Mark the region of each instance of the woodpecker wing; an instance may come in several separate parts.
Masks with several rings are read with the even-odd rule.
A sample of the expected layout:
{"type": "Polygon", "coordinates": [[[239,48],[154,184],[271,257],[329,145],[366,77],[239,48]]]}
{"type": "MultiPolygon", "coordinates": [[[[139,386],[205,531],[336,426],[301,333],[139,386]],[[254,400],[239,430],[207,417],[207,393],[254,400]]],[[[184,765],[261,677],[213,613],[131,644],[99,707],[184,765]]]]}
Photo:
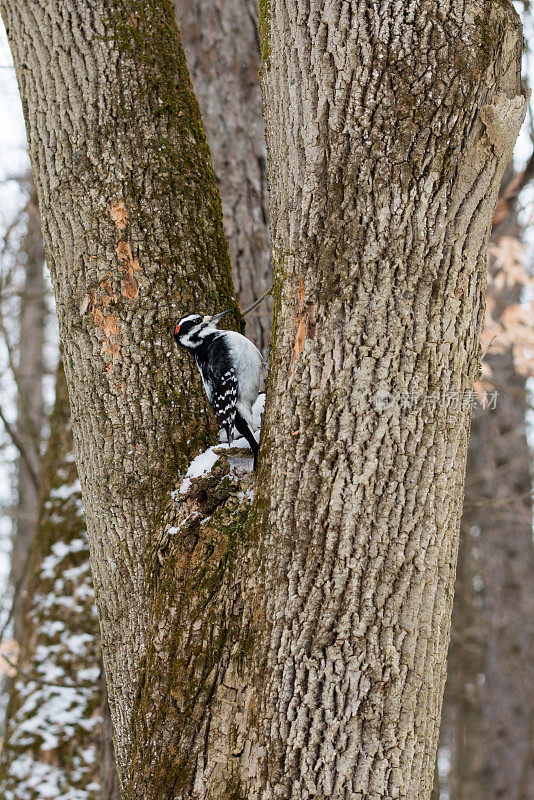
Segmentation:
{"type": "Polygon", "coordinates": [[[218,423],[220,427],[224,427],[228,434],[229,441],[231,438],[231,432],[234,426],[235,419],[237,408],[237,379],[233,369],[228,369],[224,374],[218,375],[214,384],[214,390],[210,402],[215,414],[218,423]]]}
{"type": "Polygon", "coordinates": [[[226,430],[229,442],[231,438],[231,433],[234,426],[237,408],[237,402],[238,386],[236,373],[227,356],[228,351],[224,342],[220,339],[213,345],[218,352],[216,358],[212,352],[209,358],[204,359],[201,355],[197,359],[207,397],[214,412],[219,426],[226,430]]]}

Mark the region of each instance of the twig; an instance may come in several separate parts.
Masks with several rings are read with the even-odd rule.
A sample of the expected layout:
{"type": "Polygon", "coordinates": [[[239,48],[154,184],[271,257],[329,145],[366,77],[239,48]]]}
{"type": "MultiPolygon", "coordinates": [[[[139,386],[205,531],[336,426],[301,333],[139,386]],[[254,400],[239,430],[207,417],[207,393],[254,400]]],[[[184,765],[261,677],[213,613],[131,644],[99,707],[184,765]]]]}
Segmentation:
{"type": "Polygon", "coordinates": [[[252,305],[242,312],[242,316],[246,316],[262,303],[265,298],[271,294],[274,284],[274,282],[265,293],[263,293],[252,305]]]}
{"type": "MultiPolygon", "coordinates": [[[[39,458],[39,437],[36,426],[31,414],[27,398],[20,380],[19,370],[15,364],[13,350],[4,321],[2,309],[0,304],[0,332],[4,339],[9,364],[20,401],[20,409],[25,422],[28,429],[28,433],[32,441],[34,454],[39,458]]],[[[0,301],[3,295],[0,294],[0,301]]]]}
{"type": "Polygon", "coordinates": [[[480,361],[482,362],[488,353],[493,343],[496,339],[498,335],[493,335],[489,343],[483,352],[480,361]]]}
{"type": "Polygon", "coordinates": [[[6,419],[2,409],[0,408],[0,417],[5,427],[6,431],[12,440],[19,452],[26,466],[34,487],[37,492],[39,491],[39,479],[22,442],[14,428],[6,419]]]}

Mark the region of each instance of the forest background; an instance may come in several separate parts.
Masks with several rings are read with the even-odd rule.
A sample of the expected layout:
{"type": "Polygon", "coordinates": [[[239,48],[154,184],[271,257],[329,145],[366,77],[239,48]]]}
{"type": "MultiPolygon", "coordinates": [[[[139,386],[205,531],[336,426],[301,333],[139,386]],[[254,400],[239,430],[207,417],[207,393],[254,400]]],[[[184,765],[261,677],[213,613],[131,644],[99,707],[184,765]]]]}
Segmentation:
{"type": "MultiPolygon", "coordinates": [[[[52,294],[45,264],[37,202],[30,171],[20,101],[4,30],[0,34],[0,434],[0,546],[2,715],[5,732],[0,782],[3,797],[91,800],[118,797],[109,719],[102,673],[80,491],[73,460],[65,390],[61,372],[57,378],[58,338],[52,294]]],[[[534,125],[531,105],[511,164],[505,175],[494,220],[490,249],[483,374],[476,386],[450,650],[433,800],[531,800],[534,796],[534,564],[532,501],[534,338],[534,125]]],[[[197,98],[200,104],[223,203],[223,216],[239,303],[243,309],[270,286],[267,174],[258,74],[260,58],[255,4],[246,0],[175,0],[175,9],[197,98]]],[[[268,353],[272,307],[269,300],[248,318],[247,332],[264,354],[268,353]]],[[[534,81],[531,53],[534,43],[534,26],[529,2],[516,2],[525,30],[524,76],[528,84],[534,81]]]]}

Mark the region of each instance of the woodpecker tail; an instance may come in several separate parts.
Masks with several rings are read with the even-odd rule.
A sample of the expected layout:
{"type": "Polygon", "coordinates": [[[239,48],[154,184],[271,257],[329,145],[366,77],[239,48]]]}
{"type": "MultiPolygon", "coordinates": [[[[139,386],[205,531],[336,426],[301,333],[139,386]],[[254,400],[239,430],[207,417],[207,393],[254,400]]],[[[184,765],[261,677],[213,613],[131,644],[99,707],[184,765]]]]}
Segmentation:
{"type": "Polygon", "coordinates": [[[253,469],[256,470],[259,447],[253,432],[250,426],[238,411],[235,420],[235,426],[238,432],[246,439],[250,446],[254,457],[253,469]]]}

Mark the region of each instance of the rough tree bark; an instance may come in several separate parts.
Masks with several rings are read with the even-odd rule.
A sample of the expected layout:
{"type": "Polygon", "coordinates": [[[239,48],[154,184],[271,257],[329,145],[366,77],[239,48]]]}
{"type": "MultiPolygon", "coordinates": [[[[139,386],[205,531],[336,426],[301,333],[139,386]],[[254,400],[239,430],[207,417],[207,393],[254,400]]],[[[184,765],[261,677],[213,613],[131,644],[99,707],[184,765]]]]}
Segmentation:
{"type": "Polygon", "coordinates": [[[263,448],[272,456],[263,462],[258,502],[272,534],[261,538],[262,594],[253,605],[268,634],[256,715],[257,759],[270,767],[264,782],[254,767],[246,781],[250,796],[426,797],[430,794],[444,677],[469,413],[445,399],[470,390],[478,368],[486,242],[500,181],[526,107],[519,75],[520,23],[509,3],[474,2],[331,4],[324,12],[274,0],[263,14],[264,89],[270,170],[273,259],[281,287],[263,448]],[[382,413],[366,400],[382,386],[394,397],[382,413]],[[411,391],[438,398],[436,405],[397,402],[411,391]]]}
{"type": "MultiPolygon", "coordinates": [[[[173,0],[188,66],[202,114],[222,202],[224,228],[229,244],[236,293],[242,307],[247,307],[271,285],[272,279],[268,230],[268,201],[265,146],[259,82],[260,51],[257,26],[258,10],[255,0],[173,0]]],[[[265,355],[270,341],[272,304],[269,299],[246,318],[246,333],[265,355]]]]}
{"type": "Polygon", "coordinates": [[[404,4],[402,22],[397,4],[306,6],[281,2],[265,5],[262,16],[265,106],[271,165],[273,259],[278,278],[275,339],[256,508],[237,541],[227,523],[213,524],[213,504],[206,504],[207,485],[201,481],[182,513],[167,518],[177,536],[168,543],[164,571],[154,570],[154,635],[136,711],[136,740],[150,745],[141,752],[128,789],[145,797],[426,797],[430,791],[443,686],[470,403],[458,403],[478,372],[486,241],[500,181],[526,107],[519,76],[520,26],[509,4],[404,4]],[[160,623],[164,607],[174,624],[160,623]],[[174,575],[183,576],[178,587],[170,585],[174,575]],[[203,524],[187,523],[196,512],[203,524]]]}
{"type": "MultiPolygon", "coordinates": [[[[444,674],[469,414],[467,405],[443,402],[471,389],[478,367],[487,235],[501,177],[526,108],[520,77],[521,29],[510,3],[482,1],[309,3],[272,0],[261,7],[264,102],[270,158],[273,253],[278,282],[275,304],[275,340],[257,493],[251,512],[249,486],[221,458],[210,475],[185,485],[173,499],[167,493],[174,473],[201,438],[179,427],[199,414],[185,390],[169,416],[154,401],[158,383],[168,397],[178,375],[157,338],[165,335],[153,304],[168,324],[170,307],[156,265],[170,263],[166,242],[177,243],[172,214],[192,213],[181,242],[183,251],[210,214],[200,193],[165,212],[164,201],[175,184],[177,201],[196,150],[175,162],[168,183],[157,173],[160,124],[180,149],[179,118],[170,126],[174,42],[158,60],[163,11],[150,3],[120,3],[120,26],[113,6],[103,24],[90,2],[81,21],[72,0],[60,25],[55,7],[25,9],[3,0],[25,103],[53,262],[77,429],[77,450],[86,504],[125,798],[152,798],[426,798],[430,793],[444,674]],[[125,193],[121,173],[139,130],[143,135],[143,167],[151,214],[144,211],[135,159],[128,161],[129,243],[141,240],[139,261],[151,281],[138,296],[109,309],[107,282],[119,279],[109,251],[120,235],[105,216],[125,193]],[[88,122],[96,105],[106,109],[104,133],[76,120],[61,103],[49,74],[68,74],[72,57],[82,51],[80,86],[91,75],[88,122]],[[63,153],[76,153],[64,182],[50,156],[51,128],[63,153]],[[111,374],[102,375],[94,327],[104,332],[104,353],[118,339],[111,374]],[[77,302],[89,303],[94,325],[79,315],[67,288],[75,263],[77,302]],[[36,52],[47,68],[37,68],[29,34],[46,39],[36,52]],[[144,110],[162,98],[163,114],[149,122],[144,110]],[[116,80],[131,102],[118,115],[116,80]],[[69,237],[64,236],[65,199],[69,199],[69,237]],[[154,13],[147,40],[146,11],[154,13]],[[72,53],[63,58],[66,31],[72,53]],[[76,149],[82,126],[85,149],[76,149]],[[152,228],[161,211],[165,225],[152,228]],[[111,133],[114,163],[109,165],[111,133]]],[[[122,237],[118,255],[129,280],[139,274],[122,237]]],[[[181,261],[179,274],[195,284],[201,259],[181,261]]]]}
{"type": "Polygon", "coordinates": [[[198,107],[191,88],[170,2],[137,0],[22,4],[4,0],[0,4],[11,44],[27,122],[30,155],[39,196],[47,256],[54,284],[66,374],[71,398],[75,447],[90,537],[94,581],[99,611],[110,704],[116,730],[119,771],[126,772],[131,749],[130,716],[146,640],[147,609],[145,573],[147,544],[160,503],[177,472],[214,433],[195,368],[185,355],[173,353],[172,330],[175,319],[192,308],[207,312],[230,306],[236,310],[219,200],[198,107]]]}

